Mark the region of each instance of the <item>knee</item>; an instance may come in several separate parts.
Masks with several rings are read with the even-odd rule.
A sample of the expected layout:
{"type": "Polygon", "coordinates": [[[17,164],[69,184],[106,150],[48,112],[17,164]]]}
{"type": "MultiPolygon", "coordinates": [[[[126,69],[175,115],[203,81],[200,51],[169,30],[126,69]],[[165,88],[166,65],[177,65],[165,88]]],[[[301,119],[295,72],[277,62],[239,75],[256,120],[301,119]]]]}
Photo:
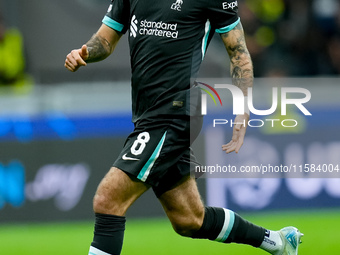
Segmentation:
{"type": "Polygon", "coordinates": [[[93,209],[95,213],[107,213],[108,207],[108,202],[104,195],[95,194],[94,198],[93,199],[93,209]]]}
{"type": "Polygon", "coordinates": [[[174,229],[176,233],[182,236],[189,237],[191,237],[201,228],[203,221],[200,217],[180,217],[182,218],[177,218],[172,220],[171,222],[174,229]]]}
{"type": "Polygon", "coordinates": [[[96,213],[107,214],[119,216],[124,216],[126,213],[131,204],[132,204],[131,199],[124,200],[124,198],[121,198],[115,194],[107,194],[104,192],[99,192],[97,191],[93,199],[93,211],[96,213]]]}
{"type": "Polygon", "coordinates": [[[108,214],[119,216],[121,216],[125,215],[127,208],[125,205],[113,200],[102,194],[100,194],[96,193],[93,199],[93,210],[95,213],[108,214]]]}

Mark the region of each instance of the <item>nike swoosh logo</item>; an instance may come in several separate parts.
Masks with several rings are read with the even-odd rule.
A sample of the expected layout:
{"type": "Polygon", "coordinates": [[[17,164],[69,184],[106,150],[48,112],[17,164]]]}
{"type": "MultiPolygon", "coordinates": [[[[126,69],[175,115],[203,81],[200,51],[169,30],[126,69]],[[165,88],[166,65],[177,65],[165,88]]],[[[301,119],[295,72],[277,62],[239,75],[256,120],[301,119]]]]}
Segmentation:
{"type": "Polygon", "coordinates": [[[133,160],[137,161],[140,159],[128,157],[127,156],[126,157],[127,153],[123,155],[122,158],[124,160],[133,160]]]}

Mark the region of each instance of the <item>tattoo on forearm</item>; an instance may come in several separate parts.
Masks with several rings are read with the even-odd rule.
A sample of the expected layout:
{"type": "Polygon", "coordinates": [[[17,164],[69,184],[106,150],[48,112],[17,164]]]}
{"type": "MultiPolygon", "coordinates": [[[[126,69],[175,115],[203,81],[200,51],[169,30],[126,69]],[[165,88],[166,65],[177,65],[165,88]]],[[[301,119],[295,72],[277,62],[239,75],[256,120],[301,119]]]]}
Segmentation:
{"type": "Polygon", "coordinates": [[[231,65],[231,73],[233,84],[239,87],[243,91],[246,96],[247,92],[247,88],[252,86],[253,80],[253,68],[251,58],[246,45],[243,30],[241,23],[239,23],[231,32],[222,34],[221,36],[225,43],[226,48],[230,57],[231,65]]]}
{"type": "Polygon", "coordinates": [[[95,34],[92,37],[86,44],[88,46],[89,56],[87,60],[85,61],[88,62],[88,63],[100,61],[104,59],[110,55],[111,51],[111,46],[109,42],[106,39],[99,36],[95,34]]]}

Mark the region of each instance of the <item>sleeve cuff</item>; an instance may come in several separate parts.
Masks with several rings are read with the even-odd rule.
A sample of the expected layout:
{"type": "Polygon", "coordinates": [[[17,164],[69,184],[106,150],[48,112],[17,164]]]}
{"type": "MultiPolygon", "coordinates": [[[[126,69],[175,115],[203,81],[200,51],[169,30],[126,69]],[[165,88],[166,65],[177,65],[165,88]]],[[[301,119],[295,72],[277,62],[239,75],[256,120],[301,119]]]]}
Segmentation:
{"type": "Polygon", "coordinates": [[[236,27],[240,21],[240,18],[238,18],[235,22],[229,25],[222,28],[221,28],[214,30],[218,33],[226,33],[230,31],[236,27]]]}
{"type": "Polygon", "coordinates": [[[124,28],[124,25],[121,24],[107,16],[105,16],[102,21],[102,23],[119,32],[122,32],[124,28]]]}

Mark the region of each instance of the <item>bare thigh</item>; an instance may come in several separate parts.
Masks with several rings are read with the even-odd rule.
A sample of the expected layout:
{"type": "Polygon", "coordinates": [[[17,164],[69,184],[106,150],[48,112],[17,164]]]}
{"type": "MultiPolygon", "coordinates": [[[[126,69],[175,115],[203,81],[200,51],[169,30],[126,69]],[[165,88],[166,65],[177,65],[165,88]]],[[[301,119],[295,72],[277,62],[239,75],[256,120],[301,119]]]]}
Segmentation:
{"type": "Polygon", "coordinates": [[[204,217],[204,206],[199,193],[195,179],[188,176],[183,178],[176,187],[162,194],[159,198],[162,205],[176,232],[184,236],[190,236],[198,230],[202,225],[204,217]]]}
{"type": "Polygon", "coordinates": [[[103,179],[99,185],[94,198],[93,204],[94,212],[99,213],[108,214],[120,216],[124,216],[128,208],[146,191],[151,187],[135,178],[128,176],[125,172],[113,166],[103,179]]]}

